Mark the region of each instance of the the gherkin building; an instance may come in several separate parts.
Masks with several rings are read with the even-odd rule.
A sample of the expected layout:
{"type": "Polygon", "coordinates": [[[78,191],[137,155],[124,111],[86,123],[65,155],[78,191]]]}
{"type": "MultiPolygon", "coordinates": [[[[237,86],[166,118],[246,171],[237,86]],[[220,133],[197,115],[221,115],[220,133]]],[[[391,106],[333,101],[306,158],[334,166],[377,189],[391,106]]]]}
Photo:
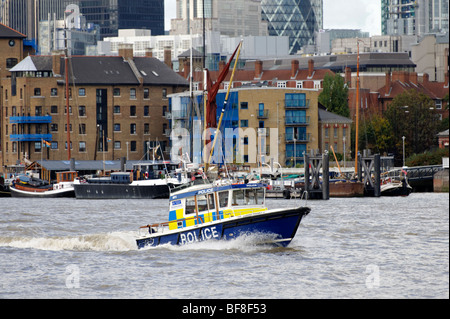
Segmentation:
{"type": "Polygon", "coordinates": [[[262,10],[262,19],[268,21],[269,36],[289,36],[290,48],[290,54],[294,54],[304,46],[314,44],[314,33],[323,28],[323,0],[261,0],[262,10]]]}

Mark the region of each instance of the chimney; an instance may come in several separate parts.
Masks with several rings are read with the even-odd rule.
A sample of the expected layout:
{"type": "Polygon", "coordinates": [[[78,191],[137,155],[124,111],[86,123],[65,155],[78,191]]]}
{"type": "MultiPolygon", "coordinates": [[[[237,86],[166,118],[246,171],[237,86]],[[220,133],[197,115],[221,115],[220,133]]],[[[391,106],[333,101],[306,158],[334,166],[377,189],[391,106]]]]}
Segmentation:
{"type": "Polygon", "coordinates": [[[145,51],[145,57],[153,57],[153,49],[151,48],[146,48],[145,51]]]}
{"type": "Polygon", "coordinates": [[[299,61],[297,60],[292,60],[291,63],[291,79],[294,79],[296,77],[299,67],[299,61]]]}
{"type": "Polygon", "coordinates": [[[311,58],[308,62],[308,78],[311,78],[313,74],[314,70],[314,60],[312,59],[311,58]]]}
{"type": "Polygon", "coordinates": [[[391,86],[391,77],[390,72],[386,72],[385,91],[386,89],[385,94],[387,95],[389,94],[391,86]]]}
{"type": "Polygon", "coordinates": [[[447,87],[449,86],[449,72],[446,72],[445,75],[445,81],[444,86],[447,87]]]}
{"type": "Polygon", "coordinates": [[[426,85],[429,83],[429,74],[427,73],[423,73],[423,84],[426,85]]]}
{"type": "Polygon", "coordinates": [[[118,55],[122,57],[125,60],[133,60],[134,53],[133,50],[133,46],[132,44],[128,44],[122,43],[118,45],[118,55]]]}
{"type": "Polygon", "coordinates": [[[57,75],[61,75],[61,59],[64,56],[63,51],[52,51],[52,68],[53,74],[57,75]]]}
{"type": "Polygon", "coordinates": [[[183,65],[184,69],[184,73],[183,74],[185,79],[189,79],[188,78],[190,74],[190,62],[191,61],[188,60],[184,61],[183,65]]]}
{"type": "Polygon", "coordinates": [[[263,69],[263,62],[261,60],[257,60],[256,62],[255,60],[255,77],[256,79],[261,78],[263,69]]]}
{"type": "Polygon", "coordinates": [[[165,47],[164,50],[164,62],[168,67],[172,69],[172,55],[171,48],[169,47],[165,47]]]}
{"type": "Polygon", "coordinates": [[[351,75],[351,69],[350,67],[346,67],[345,70],[345,81],[350,89],[352,86],[351,80],[352,82],[351,75]]]}
{"type": "Polygon", "coordinates": [[[416,72],[410,72],[409,77],[409,81],[417,85],[418,83],[418,76],[416,72]]]}

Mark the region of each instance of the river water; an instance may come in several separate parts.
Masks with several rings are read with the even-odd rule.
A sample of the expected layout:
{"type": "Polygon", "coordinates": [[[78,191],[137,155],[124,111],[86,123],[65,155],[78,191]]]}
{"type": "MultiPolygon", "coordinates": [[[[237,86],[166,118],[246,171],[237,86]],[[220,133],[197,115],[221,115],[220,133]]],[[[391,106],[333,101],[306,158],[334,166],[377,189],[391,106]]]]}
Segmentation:
{"type": "MultiPolygon", "coordinates": [[[[288,248],[258,245],[258,236],[243,237],[227,242],[217,241],[203,242],[181,247],[167,246],[137,250],[135,240],[139,226],[167,220],[168,200],[124,200],[28,199],[0,198],[0,298],[12,299],[21,298],[95,298],[230,299],[393,298],[449,298],[449,194],[413,193],[409,197],[389,198],[373,198],[331,199],[327,201],[309,201],[305,204],[313,209],[302,221],[296,236],[288,248]]],[[[299,204],[296,200],[268,200],[268,207],[286,207],[299,204]]]]}

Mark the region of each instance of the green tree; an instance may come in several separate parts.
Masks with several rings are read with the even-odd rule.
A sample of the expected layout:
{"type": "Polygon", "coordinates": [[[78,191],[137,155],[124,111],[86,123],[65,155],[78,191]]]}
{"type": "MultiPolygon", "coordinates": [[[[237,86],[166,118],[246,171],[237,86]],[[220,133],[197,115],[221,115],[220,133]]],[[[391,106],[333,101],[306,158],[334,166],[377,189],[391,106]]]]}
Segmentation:
{"type": "Polygon", "coordinates": [[[348,104],[348,88],[345,84],[343,77],[337,74],[336,75],[326,74],[324,80],[323,85],[323,89],[319,97],[319,101],[322,105],[326,107],[328,111],[338,114],[345,117],[350,117],[350,112],[348,104]]]}
{"type": "Polygon", "coordinates": [[[385,113],[385,117],[389,122],[392,128],[394,142],[392,149],[397,158],[402,156],[403,141],[401,137],[405,136],[405,150],[406,156],[421,153],[429,149],[435,144],[438,124],[438,119],[435,110],[434,102],[430,98],[416,90],[410,90],[395,97],[385,113]]]}
{"type": "Polygon", "coordinates": [[[361,130],[360,133],[359,141],[361,141],[360,145],[361,149],[369,149],[373,150],[378,153],[387,153],[391,151],[393,147],[394,143],[394,139],[392,127],[390,123],[387,119],[380,116],[373,116],[370,121],[365,124],[365,129],[361,130]]]}

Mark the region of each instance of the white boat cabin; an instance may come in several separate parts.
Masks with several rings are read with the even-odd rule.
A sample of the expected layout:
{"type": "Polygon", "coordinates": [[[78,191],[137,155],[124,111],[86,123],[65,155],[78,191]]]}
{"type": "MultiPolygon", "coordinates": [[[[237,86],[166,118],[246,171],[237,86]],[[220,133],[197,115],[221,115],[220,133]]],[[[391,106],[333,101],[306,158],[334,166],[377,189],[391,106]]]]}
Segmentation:
{"type": "Polygon", "coordinates": [[[221,186],[207,185],[200,185],[191,187],[173,194],[170,198],[169,221],[169,229],[173,230],[237,216],[266,211],[265,202],[265,196],[266,184],[233,184],[221,186]]]}

